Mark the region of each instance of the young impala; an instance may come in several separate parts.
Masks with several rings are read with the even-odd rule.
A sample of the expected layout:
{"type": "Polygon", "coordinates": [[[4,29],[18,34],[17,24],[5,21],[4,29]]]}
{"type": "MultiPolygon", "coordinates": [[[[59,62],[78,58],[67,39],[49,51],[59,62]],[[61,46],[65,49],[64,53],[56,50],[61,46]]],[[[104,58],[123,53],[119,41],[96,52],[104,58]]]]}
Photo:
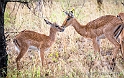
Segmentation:
{"type": "Polygon", "coordinates": [[[16,44],[15,45],[19,52],[19,54],[16,59],[17,67],[17,69],[21,69],[19,67],[20,60],[29,49],[36,49],[40,51],[40,57],[42,62],[42,66],[44,66],[44,51],[46,51],[49,47],[50,49],[50,47],[53,43],[55,40],[55,36],[57,32],[63,32],[64,30],[55,23],[52,23],[46,20],[45,21],[47,25],[48,23],[51,27],[50,28],[50,32],[49,36],[45,35],[46,34],[41,34],[33,31],[27,30],[25,30],[21,32],[17,35],[16,36],[14,40],[12,41],[16,44]]]}
{"type": "MultiPolygon", "coordinates": [[[[123,58],[124,60],[124,27],[120,35],[119,36],[121,47],[123,58]]],[[[123,24],[124,22],[124,13],[120,13],[116,16],[121,20],[122,20],[123,24]]]]}
{"type": "Polygon", "coordinates": [[[75,29],[77,32],[78,33],[82,36],[87,37],[85,38],[90,38],[92,40],[93,44],[93,45],[95,52],[100,52],[100,39],[104,38],[106,37],[115,47],[113,51],[112,63],[115,64],[114,61],[118,52],[119,52],[120,46],[120,45],[116,40],[114,36],[115,36],[114,32],[118,27],[118,26],[122,27],[123,25],[122,26],[122,21],[115,16],[111,15],[108,15],[102,16],[92,21],[91,21],[85,25],[81,25],[76,19],[75,17],[74,19],[73,12],[71,11],[69,12],[65,12],[67,16],[67,17],[64,21],[62,25],[63,28],[65,28],[69,26],[70,25],[72,25],[75,29]]]}

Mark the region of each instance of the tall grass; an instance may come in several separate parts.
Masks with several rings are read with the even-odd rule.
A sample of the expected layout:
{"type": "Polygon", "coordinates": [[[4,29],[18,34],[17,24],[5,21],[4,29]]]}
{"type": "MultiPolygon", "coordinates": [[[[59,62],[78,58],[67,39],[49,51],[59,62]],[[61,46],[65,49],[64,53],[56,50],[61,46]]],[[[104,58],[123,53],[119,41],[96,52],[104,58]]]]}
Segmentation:
{"type": "MultiPolygon", "coordinates": [[[[57,33],[55,43],[53,44],[48,52],[45,52],[45,57],[47,61],[48,65],[49,66],[42,67],[40,71],[40,68],[41,64],[39,56],[39,53],[36,51],[27,52],[23,58],[21,60],[21,68],[20,72],[17,71],[15,59],[16,59],[17,55],[16,51],[15,51],[13,43],[11,42],[8,43],[7,50],[9,56],[8,63],[8,73],[7,78],[17,78],[17,73],[18,75],[19,73],[18,78],[123,78],[124,76],[124,65],[121,58],[121,54],[120,53],[117,55],[116,66],[114,71],[109,70],[108,67],[109,67],[107,63],[111,60],[111,55],[109,55],[101,57],[103,65],[102,65],[100,60],[95,60],[96,54],[95,56],[94,51],[92,46],[92,42],[88,39],[86,39],[78,34],[77,33],[74,29],[74,28],[70,26],[70,27],[66,28],[64,32],[62,33],[57,33]],[[91,63],[96,62],[93,64],[91,63]]],[[[45,24],[43,20],[44,18],[49,20],[52,22],[57,22],[60,26],[64,20],[66,16],[62,11],[65,10],[70,10],[74,9],[74,15],[81,24],[85,24],[92,20],[93,20],[103,15],[107,15],[109,14],[116,15],[121,12],[124,12],[124,6],[122,6],[119,2],[117,6],[114,1],[115,0],[104,0],[102,7],[102,10],[99,11],[99,9],[97,6],[96,0],[64,0],[58,1],[60,0],[55,0],[51,6],[46,6],[42,7],[42,15],[40,12],[39,15],[42,18],[35,16],[25,5],[23,9],[20,7],[16,16],[15,22],[14,23],[6,24],[5,27],[6,30],[11,32],[12,31],[19,32],[25,29],[31,30],[44,34],[48,35],[49,33],[49,26],[45,24]]],[[[106,39],[105,39],[101,41],[101,45],[100,47],[103,53],[110,52],[112,52],[113,45],[106,39]]],[[[10,33],[10,37],[12,40],[17,33],[15,34],[10,33]]],[[[7,4],[10,5],[12,4],[7,4]]]]}

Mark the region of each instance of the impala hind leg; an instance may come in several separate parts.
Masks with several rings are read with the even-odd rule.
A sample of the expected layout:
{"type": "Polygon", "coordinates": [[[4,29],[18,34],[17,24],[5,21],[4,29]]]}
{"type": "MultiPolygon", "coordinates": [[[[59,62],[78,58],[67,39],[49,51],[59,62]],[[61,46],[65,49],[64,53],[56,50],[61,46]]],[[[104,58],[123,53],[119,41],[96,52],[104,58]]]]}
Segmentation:
{"type": "Polygon", "coordinates": [[[106,38],[113,44],[114,44],[115,48],[114,47],[112,59],[110,63],[110,67],[111,66],[110,68],[113,70],[114,70],[115,64],[115,60],[120,48],[120,45],[116,40],[113,35],[109,34],[105,34],[106,38]]]}
{"type": "Polygon", "coordinates": [[[124,41],[122,40],[120,40],[121,48],[121,49],[123,60],[124,62],[124,41]]]}
{"type": "Polygon", "coordinates": [[[25,47],[23,48],[22,49],[21,47],[20,52],[16,59],[17,67],[18,70],[20,70],[20,60],[24,55],[27,51],[29,49],[25,47]]]}

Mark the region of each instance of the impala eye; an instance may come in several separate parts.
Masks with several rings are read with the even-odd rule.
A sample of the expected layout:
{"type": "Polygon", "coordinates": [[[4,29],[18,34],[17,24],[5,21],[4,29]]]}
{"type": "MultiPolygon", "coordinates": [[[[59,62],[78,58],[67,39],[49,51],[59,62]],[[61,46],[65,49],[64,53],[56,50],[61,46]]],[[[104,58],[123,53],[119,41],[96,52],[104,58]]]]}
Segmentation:
{"type": "Polygon", "coordinates": [[[69,18],[66,20],[69,21],[71,19],[69,18]]]}
{"type": "Polygon", "coordinates": [[[55,27],[60,27],[56,25],[55,27]]]}

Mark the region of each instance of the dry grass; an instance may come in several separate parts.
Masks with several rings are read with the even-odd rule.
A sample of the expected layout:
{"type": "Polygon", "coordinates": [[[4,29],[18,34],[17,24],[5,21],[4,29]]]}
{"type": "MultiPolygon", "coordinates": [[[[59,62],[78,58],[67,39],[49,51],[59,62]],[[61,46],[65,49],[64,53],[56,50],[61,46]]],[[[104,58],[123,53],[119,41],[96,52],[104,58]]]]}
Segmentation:
{"type": "MultiPolygon", "coordinates": [[[[122,61],[121,55],[120,53],[117,55],[116,66],[114,71],[108,70],[109,66],[108,62],[111,60],[111,56],[109,53],[113,52],[112,51],[113,45],[106,39],[102,40],[101,43],[101,49],[103,53],[107,53],[108,55],[104,56],[101,57],[101,60],[97,59],[98,60],[95,59],[96,55],[95,56],[91,41],[84,38],[78,34],[77,33],[74,29],[74,28],[70,26],[62,33],[57,33],[56,38],[56,42],[53,44],[48,52],[45,52],[45,57],[49,66],[41,68],[43,70],[40,70],[40,65],[41,65],[38,52],[36,51],[27,52],[23,58],[21,60],[22,68],[18,76],[18,78],[123,78],[124,76],[124,65],[122,61]]],[[[85,24],[92,20],[99,17],[103,15],[110,14],[116,15],[120,12],[124,12],[124,7],[120,3],[117,5],[111,0],[109,1],[105,0],[101,11],[98,10],[95,0],[89,1],[91,0],[84,0],[85,4],[83,6],[83,0],[80,3],[80,0],[74,0],[72,1],[68,0],[64,0],[60,1],[56,0],[51,6],[52,7],[46,6],[45,5],[42,9],[42,14],[43,14],[42,18],[39,18],[31,13],[25,6],[23,10],[21,7],[20,7],[16,16],[15,22],[5,26],[6,31],[12,31],[19,32],[25,29],[27,29],[39,32],[48,35],[49,33],[49,26],[45,24],[43,20],[44,18],[48,19],[52,22],[56,22],[60,25],[61,25],[66,15],[61,11],[66,10],[70,10],[73,8],[75,9],[74,14],[75,12],[75,16],[80,23],[85,24]]],[[[17,56],[17,54],[14,48],[12,41],[11,40],[8,44],[7,48],[8,56],[8,74],[7,78],[17,78],[17,70],[15,60],[17,56]]],[[[13,39],[16,34],[14,33],[15,34],[10,33],[10,37],[9,38],[13,39]]]]}

